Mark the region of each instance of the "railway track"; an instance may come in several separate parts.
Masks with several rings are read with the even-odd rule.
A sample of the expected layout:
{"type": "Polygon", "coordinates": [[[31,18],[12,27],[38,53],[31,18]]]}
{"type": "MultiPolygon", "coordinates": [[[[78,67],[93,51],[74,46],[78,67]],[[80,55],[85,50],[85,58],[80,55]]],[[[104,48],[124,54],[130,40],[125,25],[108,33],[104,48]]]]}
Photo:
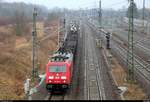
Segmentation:
{"type": "MultiPolygon", "coordinates": [[[[134,63],[135,67],[134,71],[135,75],[135,78],[143,88],[147,94],[148,98],[150,94],[149,85],[150,87],[150,73],[148,68],[142,63],[141,64],[141,59],[139,57],[135,56],[135,61],[134,63]]],[[[117,55],[117,59],[118,58],[120,63],[126,68],[127,67],[127,59],[126,61],[127,57],[127,49],[121,48],[123,47],[118,44],[117,46],[114,41],[112,41],[113,47],[111,51],[116,57],[117,55]]],[[[124,69],[126,70],[128,69],[124,69]]]]}
{"type": "MultiPolygon", "coordinates": [[[[150,72],[150,64],[149,64],[150,62],[148,60],[149,58],[148,56],[145,56],[144,55],[143,56],[140,54],[141,52],[140,51],[137,51],[138,49],[136,45],[136,48],[134,48],[134,52],[135,52],[134,56],[136,59],[139,59],[135,61],[138,63],[139,65],[142,66],[143,68],[146,69],[146,71],[150,72]],[[137,49],[137,50],[136,49],[137,49]]],[[[116,37],[116,36],[113,36],[113,40],[114,40],[127,51],[127,46],[126,45],[127,45],[127,42],[123,42],[122,38],[121,40],[116,37]],[[123,44],[125,43],[126,45],[123,44]],[[121,41],[122,40],[122,41],[121,41]]],[[[150,52],[150,50],[145,50],[146,48],[143,46],[139,44],[135,44],[137,45],[140,46],[139,48],[142,48],[142,50],[145,50],[145,51],[143,51],[144,53],[149,53],[150,52]]]]}
{"type": "Polygon", "coordinates": [[[106,95],[105,94],[103,82],[105,80],[101,79],[103,78],[102,75],[101,64],[98,59],[97,52],[96,54],[94,39],[92,33],[94,32],[90,32],[89,29],[86,28],[89,26],[86,26],[85,33],[86,34],[85,39],[85,51],[84,49],[85,53],[85,91],[87,100],[104,100],[106,99],[106,95]]]}
{"type": "MultiPolygon", "coordinates": [[[[127,46],[124,45],[124,42],[120,41],[124,39],[121,39],[121,40],[116,37],[118,36],[113,36],[112,45],[113,46],[117,44],[117,46],[113,49],[118,49],[118,52],[119,50],[121,57],[122,55],[122,61],[123,59],[126,64],[127,55],[126,57],[127,53],[127,46]]],[[[148,63],[139,56],[135,54],[134,55],[135,60],[134,64],[135,62],[135,66],[138,70],[142,69],[140,70],[144,71],[144,73],[147,73],[148,76],[147,77],[144,77],[149,80],[150,78],[148,79],[148,77],[149,75],[150,77],[150,68],[149,70],[150,64],[148,63]]],[[[142,72],[139,71],[139,73],[143,74],[142,73],[142,72]]],[[[127,43],[126,41],[125,43],[127,43]]]]}
{"type": "MultiPolygon", "coordinates": [[[[150,55],[149,52],[150,54],[150,49],[149,44],[150,44],[148,40],[148,39],[145,38],[141,39],[141,37],[136,37],[139,35],[135,36],[136,41],[134,41],[134,50],[135,54],[142,58],[142,61],[143,59],[145,63],[146,61],[145,65],[146,63],[150,64],[150,60],[149,62],[150,58],[149,60],[150,55]]],[[[119,32],[117,34],[117,31],[114,35],[113,33],[113,39],[114,37],[116,41],[116,38],[122,42],[123,44],[127,45],[128,44],[127,40],[127,36],[124,36],[122,35],[124,34],[128,35],[127,34],[127,32],[122,32],[123,34],[121,34],[121,32],[120,30],[120,35],[118,34],[119,32]]]]}
{"type": "MultiPolygon", "coordinates": [[[[148,45],[147,47],[145,43],[144,45],[142,41],[144,40],[138,41],[140,40],[136,40],[139,42],[135,43],[135,45],[134,49],[135,53],[134,56],[138,59],[139,59],[137,62],[137,63],[149,72],[150,70],[150,61],[149,57],[150,49],[149,50],[148,45]],[[140,52],[144,53],[144,54],[140,54],[142,53],[140,52]],[[146,54],[145,56],[145,52],[146,54]]],[[[121,43],[121,47],[122,45],[124,49],[125,48],[127,51],[127,48],[126,47],[128,47],[124,45],[127,45],[127,41],[119,36],[115,34],[113,36],[113,40],[117,41],[120,45],[121,43]]],[[[148,44],[148,41],[146,40],[143,41],[147,41],[148,44]]],[[[104,39],[106,38],[104,37],[103,37],[104,39]]],[[[137,38],[140,39],[142,38],[137,38]]],[[[112,45],[113,47],[113,44],[112,45]]]]}
{"type": "Polygon", "coordinates": [[[65,100],[65,94],[57,94],[59,95],[53,94],[49,94],[48,100],[65,100]]]}
{"type": "MultiPolygon", "coordinates": [[[[92,48],[93,58],[95,60],[92,60],[96,63],[95,64],[96,71],[97,79],[98,84],[97,82],[98,86],[102,86],[100,87],[99,88],[99,94],[101,98],[102,101],[102,99],[106,99],[106,98],[105,94],[102,93],[105,93],[104,88],[104,86],[101,80],[102,80],[102,77],[100,75],[104,74],[100,72],[102,72],[102,66],[105,66],[102,62],[103,59],[101,55],[100,56],[100,60],[102,61],[99,61],[99,60],[96,54],[94,53],[96,52],[94,48],[92,48]],[[100,64],[98,63],[100,62],[100,64]],[[99,79],[100,79],[100,80],[99,81],[99,79]],[[101,88],[101,89],[100,90],[100,88],[101,88]]],[[[93,40],[94,40],[94,39],[93,38],[93,40]]],[[[92,46],[92,45],[91,44],[91,46],[92,46]]],[[[94,46],[93,45],[93,47],[94,47],[94,46]]],[[[101,53],[101,52],[100,51],[100,53],[101,53]]]]}
{"type": "MultiPolygon", "coordinates": [[[[136,53],[135,55],[134,53],[135,60],[134,65],[135,63],[135,76],[138,82],[140,82],[140,84],[144,89],[148,96],[149,95],[150,97],[150,92],[149,88],[150,84],[150,64],[146,61],[140,56],[138,56],[140,55],[136,53]]],[[[122,65],[126,68],[127,66],[126,62],[127,56],[126,57],[127,53],[127,47],[125,46],[123,41],[125,40],[121,39],[121,40],[115,37],[115,39],[112,39],[111,42],[111,51],[113,54],[113,55],[117,56],[117,59],[118,57],[120,63],[122,63],[122,65]]],[[[141,47],[137,48],[137,51],[142,48],[139,48],[141,47]]],[[[106,41],[104,40],[104,44],[106,45],[106,41]]],[[[103,36],[103,40],[104,38],[105,39],[105,36],[103,36]]],[[[142,46],[145,47],[146,49],[146,46],[142,46]]],[[[138,42],[139,44],[141,43],[139,42],[138,42]]],[[[95,30],[97,30],[96,28],[95,30]]],[[[126,70],[128,69],[124,69],[126,70]]]]}
{"type": "MultiPolygon", "coordinates": [[[[144,78],[150,82],[150,72],[147,68],[147,67],[142,64],[144,63],[141,63],[137,56],[133,56],[135,57],[135,63],[134,61],[135,67],[137,70],[135,71],[139,71],[137,72],[141,74],[140,75],[144,76],[144,78]]],[[[123,49],[121,46],[117,45],[118,46],[114,48],[117,49],[117,53],[119,53],[122,60],[126,63],[127,63],[126,58],[127,53],[127,49],[123,49]]]]}
{"type": "MultiPolygon", "coordinates": [[[[111,74],[111,70],[110,66],[107,62],[106,60],[108,59],[104,57],[107,57],[104,55],[104,51],[107,51],[102,48],[103,49],[99,49],[96,45],[96,43],[95,40],[93,40],[93,41],[95,44],[93,46],[96,48],[92,50],[94,50],[93,53],[95,52],[96,53],[95,55],[97,56],[94,56],[96,62],[97,60],[97,62],[101,64],[97,64],[100,66],[98,70],[97,69],[97,73],[99,69],[99,71],[98,75],[102,75],[98,77],[101,77],[103,80],[103,84],[104,84],[103,88],[105,89],[103,89],[105,93],[105,98],[111,100],[117,99],[121,99],[119,95],[118,89],[115,83],[111,74]]],[[[94,35],[92,35],[94,39],[95,39],[96,38],[101,38],[101,37],[104,39],[100,39],[103,41],[105,38],[105,36],[102,36],[106,34],[103,34],[103,32],[100,33],[103,35],[98,35],[100,34],[97,28],[96,27],[96,26],[90,24],[92,23],[88,22],[88,24],[93,34],[94,35]]]]}
{"type": "Polygon", "coordinates": [[[44,100],[65,100],[66,98],[66,93],[58,94],[56,94],[48,93],[44,100]]]}

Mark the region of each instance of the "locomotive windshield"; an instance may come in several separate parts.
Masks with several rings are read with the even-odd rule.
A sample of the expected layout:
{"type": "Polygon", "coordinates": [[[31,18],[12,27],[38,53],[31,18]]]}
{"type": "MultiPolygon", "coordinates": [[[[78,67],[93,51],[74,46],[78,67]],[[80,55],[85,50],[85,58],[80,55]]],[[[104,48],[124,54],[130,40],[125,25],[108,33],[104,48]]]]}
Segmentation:
{"type": "Polygon", "coordinates": [[[49,72],[66,72],[66,67],[64,66],[49,66],[49,72]]]}

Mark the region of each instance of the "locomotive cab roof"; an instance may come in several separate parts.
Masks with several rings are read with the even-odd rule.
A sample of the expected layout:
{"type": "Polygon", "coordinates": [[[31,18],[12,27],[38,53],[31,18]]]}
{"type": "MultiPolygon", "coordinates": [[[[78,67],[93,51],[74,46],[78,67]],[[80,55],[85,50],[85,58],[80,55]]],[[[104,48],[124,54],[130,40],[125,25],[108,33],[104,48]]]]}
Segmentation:
{"type": "Polygon", "coordinates": [[[68,52],[62,53],[63,52],[58,52],[56,53],[52,56],[50,61],[53,62],[66,62],[68,60],[72,59],[73,56],[72,53],[68,52]]]}

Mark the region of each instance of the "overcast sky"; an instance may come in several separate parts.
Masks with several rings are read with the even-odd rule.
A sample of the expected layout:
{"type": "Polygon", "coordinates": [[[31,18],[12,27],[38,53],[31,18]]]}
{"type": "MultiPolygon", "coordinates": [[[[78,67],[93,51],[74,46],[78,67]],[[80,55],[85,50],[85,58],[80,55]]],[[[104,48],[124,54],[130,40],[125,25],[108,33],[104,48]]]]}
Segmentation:
{"type": "MultiPolygon", "coordinates": [[[[66,8],[72,9],[87,8],[91,8],[98,7],[98,4],[99,0],[5,0],[3,1],[12,2],[23,2],[27,3],[38,4],[43,5],[50,9],[51,8],[55,7],[66,8]]],[[[102,2],[102,8],[111,8],[115,9],[122,8],[124,5],[126,8],[128,4],[127,0],[101,0],[102,2]]],[[[143,0],[133,0],[137,3],[137,7],[140,8],[142,7],[142,4],[143,0]]],[[[144,0],[147,2],[145,3],[147,8],[150,8],[150,0],[144,0]]]]}

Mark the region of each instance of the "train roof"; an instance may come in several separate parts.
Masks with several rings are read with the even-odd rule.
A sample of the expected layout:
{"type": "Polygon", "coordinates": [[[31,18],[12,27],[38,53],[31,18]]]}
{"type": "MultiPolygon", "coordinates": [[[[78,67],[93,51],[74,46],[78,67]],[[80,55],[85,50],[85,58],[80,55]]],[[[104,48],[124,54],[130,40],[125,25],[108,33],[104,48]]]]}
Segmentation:
{"type": "Polygon", "coordinates": [[[54,54],[51,58],[50,62],[63,62],[72,61],[73,55],[71,52],[67,53],[69,52],[66,53],[58,52],[54,54]]]}

